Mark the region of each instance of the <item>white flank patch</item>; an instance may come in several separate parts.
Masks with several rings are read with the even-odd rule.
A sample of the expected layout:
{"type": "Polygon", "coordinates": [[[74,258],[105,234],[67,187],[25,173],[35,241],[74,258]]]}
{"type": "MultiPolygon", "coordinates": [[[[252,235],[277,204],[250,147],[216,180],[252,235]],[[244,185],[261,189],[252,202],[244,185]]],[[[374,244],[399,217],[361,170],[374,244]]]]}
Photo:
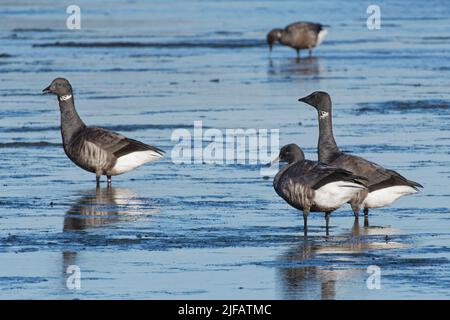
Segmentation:
{"type": "Polygon", "coordinates": [[[394,186],[392,187],[384,188],[369,193],[361,207],[376,208],[387,206],[391,204],[396,200],[402,196],[416,193],[418,191],[413,188],[409,186],[394,186]]]}
{"type": "Polygon", "coordinates": [[[149,150],[147,151],[141,151],[130,153],[121,157],[117,159],[115,166],[107,174],[114,175],[118,175],[132,170],[148,162],[154,161],[159,159],[163,157],[159,153],[149,150]]]}
{"type": "Polygon", "coordinates": [[[320,31],[317,37],[317,41],[316,46],[320,45],[328,33],[328,32],[329,31],[324,29],[320,31]]]}
{"type": "Polygon", "coordinates": [[[337,208],[347,202],[352,198],[359,192],[365,188],[358,184],[350,182],[342,181],[336,181],[325,185],[316,190],[315,191],[314,203],[320,207],[327,208],[337,208]]]}

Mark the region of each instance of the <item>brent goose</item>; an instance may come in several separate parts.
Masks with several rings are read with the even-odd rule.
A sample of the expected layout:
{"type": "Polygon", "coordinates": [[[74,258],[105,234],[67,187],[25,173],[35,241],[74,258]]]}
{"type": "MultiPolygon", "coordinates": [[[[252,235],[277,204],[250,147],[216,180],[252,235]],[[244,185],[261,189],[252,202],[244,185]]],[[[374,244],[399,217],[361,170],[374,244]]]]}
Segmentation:
{"type": "Polygon", "coordinates": [[[267,41],[271,52],[273,44],[277,42],[295,49],[299,58],[300,55],[300,49],[309,49],[309,55],[311,55],[311,50],[322,42],[328,32],[322,24],[307,22],[297,22],[289,25],[283,29],[277,28],[270,31],[267,35],[267,41]]]}
{"type": "Polygon", "coordinates": [[[318,156],[319,161],[331,165],[345,169],[352,172],[356,175],[365,177],[367,181],[368,190],[361,190],[350,202],[356,219],[358,218],[359,210],[364,209],[364,217],[367,217],[369,208],[378,208],[388,206],[402,196],[417,193],[422,186],[421,184],[407,179],[395,171],[387,169],[375,163],[354,155],[348,154],[341,152],[337,146],[333,135],[332,122],[332,105],[330,96],[325,92],[312,92],[314,93],[298,100],[314,107],[318,112],[319,129],[318,156]]]}
{"type": "Polygon", "coordinates": [[[303,152],[300,147],[294,144],[289,144],[281,148],[279,155],[273,162],[287,162],[288,164],[279,171],[274,178],[273,185],[276,192],[281,197],[288,203],[295,208],[303,211],[304,223],[304,233],[307,234],[307,217],[309,212],[325,212],[326,224],[326,229],[328,234],[329,217],[331,212],[335,210],[355,196],[359,192],[366,190],[364,178],[357,176],[346,170],[310,160],[305,160],[303,152]]]}
{"type": "Polygon", "coordinates": [[[94,127],[87,127],[78,115],[74,105],[73,91],[69,81],[63,78],[55,78],[48,87],[43,90],[43,93],[52,93],[57,95],[61,114],[61,129],[64,151],[71,161],[83,169],[96,174],[97,188],[99,185],[101,176],[106,174],[109,186],[111,182],[111,176],[121,174],[132,170],[148,162],[162,158],[164,151],[157,148],[129,138],[117,133],[102,128],[94,127]]]}

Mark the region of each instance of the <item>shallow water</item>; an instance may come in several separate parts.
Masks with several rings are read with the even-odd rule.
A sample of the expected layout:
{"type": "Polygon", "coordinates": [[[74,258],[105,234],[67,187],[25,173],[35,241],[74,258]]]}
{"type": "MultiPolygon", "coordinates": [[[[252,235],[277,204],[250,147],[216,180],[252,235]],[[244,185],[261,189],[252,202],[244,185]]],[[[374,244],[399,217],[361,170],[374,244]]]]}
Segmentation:
{"type": "Polygon", "coordinates": [[[0,298],[64,299],[133,298],[193,299],[198,298],[367,299],[450,298],[450,224],[448,184],[450,161],[450,76],[450,38],[448,32],[450,8],[443,0],[416,4],[403,1],[378,1],[382,14],[382,30],[370,31],[366,28],[366,4],[319,1],[300,3],[296,1],[257,2],[253,1],[77,1],[82,10],[82,30],[65,30],[65,4],[52,1],[3,1],[0,10],[0,298]],[[354,223],[351,210],[347,205],[332,214],[330,235],[326,237],[322,214],[311,214],[308,238],[304,240],[301,215],[274,194],[271,179],[262,179],[259,165],[173,164],[170,158],[172,131],[178,128],[192,129],[193,121],[202,120],[204,128],[280,128],[280,144],[295,142],[303,147],[308,158],[315,159],[318,129],[315,111],[296,100],[316,90],[327,90],[333,97],[335,136],[342,149],[362,156],[396,170],[425,186],[422,193],[401,199],[389,208],[371,210],[369,228],[354,223]],[[92,174],[80,170],[68,161],[61,147],[57,99],[39,93],[57,76],[68,77],[75,89],[76,107],[87,124],[105,126],[168,151],[167,158],[113,179],[113,190],[96,192],[92,174]],[[330,26],[330,34],[310,58],[295,59],[295,50],[276,46],[270,57],[264,42],[266,31],[299,20],[319,21],[330,26]],[[77,264],[81,270],[81,290],[69,290],[66,285],[66,268],[77,264]],[[368,265],[381,267],[381,290],[369,290],[366,285],[368,265]]]}

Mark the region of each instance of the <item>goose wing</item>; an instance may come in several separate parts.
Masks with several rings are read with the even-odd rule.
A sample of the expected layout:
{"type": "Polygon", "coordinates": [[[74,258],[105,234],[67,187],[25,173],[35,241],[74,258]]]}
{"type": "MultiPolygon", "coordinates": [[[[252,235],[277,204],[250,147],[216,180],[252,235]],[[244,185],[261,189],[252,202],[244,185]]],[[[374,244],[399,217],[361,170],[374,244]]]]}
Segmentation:
{"type": "Polygon", "coordinates": [[[343,154],[329,164],[345,169],[352,172],[357,175],[365,177],[367,180],[367,184],[369,191],[373,191],[387,187],[394,186],[409,186],[415,189],[423,187],[421,184],[407,179],[394,170],[387,169],[375,163],[354,155],[343,154]]]}
{"type": "Polygon", "coordinates": [[[309,22],[295,22],[286,26],[285,30],[289,32],[297,32],[302,31],[300,32],[312,31],[316,34],[317,34],[324,28],[321,24],[309,22]]]}
{"type": "Polygon", "coordinates": [[[288,167],[274,186],[277,193],[286,201],[295,208],[300,209],[304,207],[309,207],[313,204],[314,198],[314,191],[329,183],[336,182],[349,182],[348,187],[354,188],[360,186],[363,190],[365,187],[365,179],[355,175],[348,171],[340,168],[330,166],[323,163],[306,160],[292,164],[288,167]]]}
{"type": "Polygon", "coordinates": [[[85,139],[90,142],[94,144],[99,148],[108,152],[112,154],[117,158],[121,157],[134,152],[143,151],[153,151],[163,157],[164,151],[158,148],[154,147],[133,139],[128,138],[118,133],[110,131],[106,129],[93,127],[95,128],[86,128],[84,135],[85,139]]]}
{"type": "Polygon", "coordinates": [[[288,171],[288,175],[298,182],[307,185],[313,189],[318,189],[324,185],[332,182],[341,181],[346,181],[355,183],[365,187],[367,182],[365,178],[354,174],[351,172],[344,169],[318,162],[306,160],[304,164],[298,163],[293,165],[288,171]]]}

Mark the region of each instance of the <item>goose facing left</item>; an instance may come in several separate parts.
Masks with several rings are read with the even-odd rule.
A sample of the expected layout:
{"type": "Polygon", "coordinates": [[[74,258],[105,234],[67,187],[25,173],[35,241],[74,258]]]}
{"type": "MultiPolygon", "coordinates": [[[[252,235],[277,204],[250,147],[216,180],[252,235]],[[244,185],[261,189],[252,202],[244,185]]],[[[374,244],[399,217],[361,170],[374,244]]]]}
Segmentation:
{"type": "Polygon", "coordinates": [[[358,219],[359,212],[362,208],[366,219],[370,208],[379,208],[389,206],[400,197],[416,193],[423,187],[421,184],[406,178],[394,170],[387,169],[378,164],[361,157],[342,152],[338,147],[334,138],[332,120],[332,104],[330,95],[326,92],[316,91],[307,96],[298,100],[315,108],[318,113],[319,130],[318,149],[318,158],[321,162],[350,171],[367,179],[367,183],[368,189],[363,191],[354,197],[350,202],[352,208],[356,219],[358,219]]]}
{"type": "Polygon", "coordinates": [[[297,57],[300,57],[300,49],[308,49],[310,57],[311,55],[312,49],[322,43],[328,32],[322,24],[309,22],[296,22],[287,26],[283,29],[279,28],[272,29],[266,36],[270,52],[275,43],[279,43],[283,45],[288,46],[296,50],[297,54],[297,57]]]}
{"type": "Polygon", "coordinates": [[[287,162],[288,164],[279,171],[275,177],[273,183],[274,188],[277,194],[293,207],[303,211],[304,225],[304,234],[307,235],[307,218],[309,212],[325,212],[326,224],[326,230],[328,234],[329,219],[330,213],[346,203],[361,191],[366,190],[365,179],[346,170],[310,160],[305,160],[303,152],[300,147],[295,144],[290,144],[281,148],[278,158],[272,162],[287,162]]]}
{"type": "Polygon", "coordinates": [[[70,160],[83,169],[90,172],[95,173],[97,186],[99,186],[101,176],[106,174],[109,186],[111,182],[111,176],[122,174],[130,171],[148,162],[154,161],[163,157],[164,152],[160,149],[126,137],[122,135],[103,128],[86,126],[79,116],[75,108],[72,87],[68,80],[61,78],[55,78],[49,86],[44,89],[43,94],[48,93],[55,94],[58,100],[61,116],[61,131],[64,151],[70,160]]]}

